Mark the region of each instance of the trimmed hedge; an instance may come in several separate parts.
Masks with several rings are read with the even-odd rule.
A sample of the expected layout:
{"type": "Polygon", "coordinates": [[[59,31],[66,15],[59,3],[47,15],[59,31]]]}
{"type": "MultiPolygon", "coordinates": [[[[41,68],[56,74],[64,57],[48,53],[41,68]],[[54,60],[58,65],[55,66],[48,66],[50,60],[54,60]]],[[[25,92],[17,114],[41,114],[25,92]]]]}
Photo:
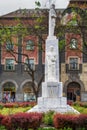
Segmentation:
{"type": "MultiPolygon", "coordinates": [[[[36,129],[38,130],[38,127],[40,130],[40,126],[42,122],[43,124],[42,116],[44,119],[44,114],[42,113],[33,112],[31,113],[19,113],[12,115],[4,116],[0,114],[0,126],[4,126],[3,127],[5,126],[6,130],[16,130],[18,129],[23,130],[27,130],[31,128],[31,129],[36,130],[36,129]]],[[[54,114],[53,118],[53,122],[55,129],[66,130],[80,130],[80,129],[82,130],[84,127],[84,130],[87,130],[87,114],[81,114],[77,115],[71,114],[61,114],[57,113],[55,114],[54,114]]],[[[47,112],[48,117],[50,114],[50,118],[52,113],[53,116],[53,113],[51,112],[49,112],[49,115],[47,112]]],[[[47,115],[46,118],[47,119],[48,119],[47,115]]],[[[50,122],[46,123],[49,124],[49,123],[50,122]]],[[[52,129],[51,127],[50,129],[52,129]]]]}
{"type": "Polygon", "coordinates": [[[54,120],[54,127],[58,129],[71,128],[73,129],[71,130],[75,130],[82,129],[84,128],[84,130],[87,130],[87,114],[74,115],[70,114],[72,115],[68,114],[55,114],[54,117],[53,122],[54,120]]]}
{"type": "Polygon", "coordinates": [[[16,130],[17,128],[25,130],[28,130],[28,128],[36,129],[36,128],[40,127],[40,126],[42,119],[42,114],[40,113],[19,113],[9,116],[4,116],[4,117],[1,122],[1,125],[5,126],[7,130],[16,130]]]}
{"type": "Polygon", "coordinates": [[[65,128],[63,127],[69,128],[67,127],[75,129],[75,127],[78,123],[77,124],[78,116],[74,115],[64,114],[56,114],[54,117],[54,124],[55,128],[65,128]]]}

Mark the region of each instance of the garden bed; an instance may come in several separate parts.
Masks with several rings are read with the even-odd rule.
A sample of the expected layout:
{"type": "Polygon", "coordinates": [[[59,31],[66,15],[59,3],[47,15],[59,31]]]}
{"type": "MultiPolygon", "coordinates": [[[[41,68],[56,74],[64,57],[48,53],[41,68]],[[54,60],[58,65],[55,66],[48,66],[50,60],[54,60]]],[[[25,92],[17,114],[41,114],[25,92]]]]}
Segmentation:
{"type": "MultiPolygon", "coordinates": [[[[69,113],[63,114],[56,113],[53,111],[49,111],[46,113],[30,113],[26,113],[26,111],[33,107],[33,106],[37,104],[34,102],[26,102],[22,103],[5,103],[7,104],[0,103],[0,114],[1,112],[0,119],[0,130],[32,130],[87,130],[87,114],[73,114],[69,113]],[[20,112],[22,113],[19,113],[20,112]]],[[[85,110],[87,106],[86,104],[78,103],[74,103],[73,106],[78,110],[79,108],[83,108],[85,110]]]]}

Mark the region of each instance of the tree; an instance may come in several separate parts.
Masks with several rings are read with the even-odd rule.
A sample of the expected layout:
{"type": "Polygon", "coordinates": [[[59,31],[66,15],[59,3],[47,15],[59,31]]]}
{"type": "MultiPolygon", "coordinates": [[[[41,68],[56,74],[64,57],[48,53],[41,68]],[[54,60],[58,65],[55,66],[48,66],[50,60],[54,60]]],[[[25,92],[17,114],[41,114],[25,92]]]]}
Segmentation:
{"type": "MultiPolygon", "coordinates": [[[[22,51],[24,47],[24,44],[23,46],[22,42],[25,37],[26,36],[30,35],[34,35],[37,39],[38,37],[38,42],[33,46],[37,46],[38,49],[41,57],[42,59],[42,50],[44,53],[44,42],[45,44],[44,39],[42,34],[42,30],[44,32],[46,32],[46,30],[45,26],[47,26],[47,24],[44,19],[44,15],[39,14],[39,12],[37,11],[40,17],[37,17],[36,14],[35,14],[31,16],[31,20],[33,21],[33,24],[31,23],[27,17],[27,10],[25,9],[26,10],[21,10],[22,12],[23,17],[25,17],[24,21],[22,18],[13,18],[13,26],[11,22],[10,24],[8,20],[8,25],[6,25],[3,23],[3,19],[1,17],[0,22],[0,42],[4,52],[6,50],[6,46],[7,40],[10,45],[7,49],[8,53],[10,53],[17,63],[21,65],[22,64],[26,65],[27,70],[26,70],[30,77],[31,77],[32,83],[32,88],[35,95],[37,101],[38,94],[40,89],[41,83],[44,77],[44,76],[43,72],[42,75],[39,75],[37,86],[36,86],[35,82],[35,78],[36,72],[38,68],[39,67],[33,67],[32,69],[30,62],[29,63],[30,58],[28,54],[22,51]],[[27,61],[26,63],[19,58],[20,56],[23,57],[25,57],[27,61]],[[14,49],[12,48],[13,44],[14,43],[17,48],[18,46],[18,52],[14,47],[14,49]],[[18,42],[12,42],[14,41],[14,37],[18,38],[18,42]],[[42,24],[46,25],[43,27],[41,27],[42,24]],[[18,54],[18,59],[17,57],[18,54]]],[[[45,11],[44,13],[46,13],[45,11]]],[[[44,34],[45,36],[45,33],[44,34]]]]}

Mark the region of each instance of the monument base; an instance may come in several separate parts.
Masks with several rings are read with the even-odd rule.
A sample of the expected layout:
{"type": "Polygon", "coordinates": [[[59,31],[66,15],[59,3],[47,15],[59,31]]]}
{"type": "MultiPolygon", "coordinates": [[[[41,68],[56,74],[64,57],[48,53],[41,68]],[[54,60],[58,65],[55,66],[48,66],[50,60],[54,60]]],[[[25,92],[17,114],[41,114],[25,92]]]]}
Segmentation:
{"type": "Polygon", "coordinates": [[[29,112],[46,112],[52,110],[50,111],[54,111],[60,113],[68,113],[66,112],[75,113],[80,113],[77,111],[72,107],[68,105],[67,104],[67,98],[62,96],[62,82],[43,82],[42,85],[42,97],[39,97],[38,100],[37,105],[28,111],[29,112]]]}
{"type": "Polygon", "coordinates": [[[37,105],[28,111],[29,112],[43,112],[54,111],[60,113],[70,113],[68,112],[72,113],[76,113],[79,114],[79,112],[72,107],[68,105],[67,106],[67,101],[66,97],[52,98],[43,97],[39,97],[38,100],[38,105],[37,105]]]}

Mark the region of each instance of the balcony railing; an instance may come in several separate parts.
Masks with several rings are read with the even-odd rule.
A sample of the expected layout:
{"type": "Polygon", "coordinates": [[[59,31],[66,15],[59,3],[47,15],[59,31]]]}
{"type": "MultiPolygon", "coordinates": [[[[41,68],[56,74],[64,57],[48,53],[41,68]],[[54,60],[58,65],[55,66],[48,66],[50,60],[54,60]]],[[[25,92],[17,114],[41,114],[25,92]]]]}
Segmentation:
{"type": "Polygon", "coordinates": [[[66,64],[66,73],[82,73],[82,64],[76,64],[76,66],[71,66],[70,64],[66,64]]]}

